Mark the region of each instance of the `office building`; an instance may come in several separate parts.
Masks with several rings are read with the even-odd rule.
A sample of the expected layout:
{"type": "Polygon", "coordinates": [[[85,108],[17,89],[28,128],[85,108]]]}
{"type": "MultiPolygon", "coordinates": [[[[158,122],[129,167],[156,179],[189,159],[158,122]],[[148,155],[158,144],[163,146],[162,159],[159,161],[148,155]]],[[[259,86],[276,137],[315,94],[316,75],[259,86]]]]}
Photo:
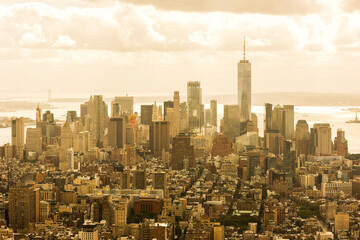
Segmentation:
{"type": "Polygon", "coordinates": [[[335,138],[334,144],[334,148],[336,152],[337,155],[342,156],[345,158],[348,154],[348,142],[345,137],[345,133],[342,129],[338,129],[337,131],[337,135],[335,138]]]}
{"type": "Polygon", "coordinates": [[[184,134],[180,134],[174,138],[173,141],[172,147],[171,164],[173,170],[181,170],[187,167],[194,167],[195,165],[195,156],[194,147],[191,143],[191,137],[184,134]]]}
{"type": "Polygon", "coordinates": [[[122,148],[125,146],[126,142],[126,118],[124,117],[120,117],[118,118],[110,118],[109,125],[108,133],[109,145],[111,147],[122,148]]]}
{"type": "Polygon", "coordinates": [[[42,152],[42,136],[41,129],[39,128],[27,128],[26,133],[26,144],[25,149],[27,153],[32,152],[36,152],[37,154],[41,154],[42,152]]]}
{"type": "Polygon", "coordinates": [[[339,231],[348,231],[349,229],[349,214],[344,212],[340,212],[336,214],[335,215],[335,234],[338,234],[339,231]]]}
{"type": "Polygon", "coordinates": [[[162,154],[163,148],[165,152],[169,152],[170,146],[170,123],[167,121],[155,121],[157,122],[152,122],[152,124],[150,127],[150,148],[153,155],[159,158],[162,154]]]}
{"type": "Polygon", "coordinates": [[[146,171],[144,170],[139,170],[139,169],[134,172],[134,184],[133,186],[137,189],[146,189],[147,185],[146,180],[146,171]]]}
{"type": "Polygon", "coordinates": [[[240,123],[239,118],[239,107],[236,105],[224,105],[224,115],[222,129],[222,133],[227,136],[234,141],[237,136],[241,135],[240,123]]]}
{"type": "Polygon", "coordinates": [[[251,120],[251,64],[245,57],[245,40],[244,43],[244,53],[243,60],[240,60],[238,64],[238,103],[240,120],[241,122],[245,122],[251,120]]]}
{"type": "Polygon", "coordinates": [[[166,101],[163,102],[163,103],[164,119],[162,120],[165,120],[167,113],[167,109],[169,108],[173,108],[174,104],[174,102],[170,100],[166,101]]]}
{"type": "Polygon", "coordinates": [[[9,193],[9,223],[11,227],[15,230],[29,229],[30,225],[35,223],[39,221],[39,213],[40,206],[39,189],[32,186],[26,186],[22,187],[11,187],[9,193]]]}
{"type": "Polygon", "coordinates": [[[103,96],[101,95],[94,95],[96,96],[91,96],[89,101],[84,104],[83,108],[85,108],[85,104],[87,109],[86,111],[87,113],[91,119],[92,124],[90,129],[93,134],[93,139],[96,144],[98,147],[102,146],[102,142],[105,128],[105,120],[108,116],[108,108],[107,104],[103,101],[103,96]]]}
{"type": "Polygon", "coordinates": [[[272,128],[272,104],[270,103],[265,103],[265,127],[264,131],[265,133],[270,132],[270,131],[272,128]]]}
{"type": "Polygon", "coordinates": [[[187,84],[187,99],[189,118],[189,126],[190,130],[199,129],[202,127],[201,122],[202,116],[202,90],[200,86],[200,82],[196,81],[189,81],[187,84]]]}
{"type": "Polygon", "coordinates": [[[331,155],[332,153],[332,147],[331,130],[330,125],[327,123],[315,123],[313,128],[311,129],[310,144],[312,145],[309,147],[315,149],[314,154],[319,155],[331,155]]]}
{"type": "Polygon", "coordinates": [[[294,105],[285,105],[283,106],[284,116],[284,137],[287,139],[293,139],[294,137],[294,105]]]}
{"type": "Polygon", "coordinates": [[[134,97],[133,96],[129,96],[125,95],[127,96],[116,96],[114,100],[112,101],[112,105],[117,104],[119,109],[119,115],[124,115],[122,114],[128,115],[133,114],[134,97]]]}
{"type": "Polygon", "coordinates": [[[73,171],[74,169],[74,150],[71,148],[70,147],[67,151],[67,159],[68,169],[69,171],[73,171]]]}
{"type": "Polygon", "coordinates": [[[24,130],[24,118],[22,117],[18,118],[13,118],[11,121],[11,142],[13,146],[24,146],[24,141],[25,137],[24,130]]]}
{"type": "Polygon", "coordinates": [[[304,154],[306,155],[310,154],[310,138],[309,127],[306,121],[304,120],[298,120],[297,124],[296,125],[295,137],[296,145],[296,153],[298,157],[300,154],[304,154]]]}
{"type": "Polygon", "coordinates": [[[147,125],[151,125],[152,121],[153,107],[153,105],[141,105],[141,124],[147,125]]]}
{"type": "Polygon", "coordinates": [[[173,118],[170,128],[171,126],[172,132],[172,136],[176,136],[179,134],[180,130],[180,96],[178,91],[174,91],[173,102],[173,118]]]}
{"type": "Polygon", "coordinates": [[[165,190],[165,189],[167,182],[167,177],[166,172],[157,171],[153,173],[153,189],[160,189],[165,190]]]}
{"type": "Polygon", "coordinates": [[[211,125],[217,127],[217,101],[215,100],[211,100],[210,105],[210,113],[211,125]]]}

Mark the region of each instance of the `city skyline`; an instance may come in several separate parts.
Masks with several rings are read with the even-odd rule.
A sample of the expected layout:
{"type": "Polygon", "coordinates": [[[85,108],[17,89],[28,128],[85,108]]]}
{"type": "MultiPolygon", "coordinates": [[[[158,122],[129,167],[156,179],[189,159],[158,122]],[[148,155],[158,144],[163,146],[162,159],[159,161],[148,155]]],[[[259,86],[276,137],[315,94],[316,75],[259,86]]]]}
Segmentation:
{"type": "Polygon", "coordinates": [[[8,82],[1,92],[5,94],[26,93],[29,86],[38,85],[37,89],[31,90],[35,95],[45,91],[49,88],[56,88],[59,92],[76,94],[80,90],[87,93],[101,92],[105,93],[111,90],[103,84],[112,86],[111,91],[136,92],[144,93],[149,89],[155,90],[158,94],[176,90],[185,91],[184,83],[188,81],[202,81],[204,94],[218,92],[232,93],[237,84],[232,80],[238,75],[233,65],[242,58],[242,40],[245,35],[247,39],[248,58],[253,60],[253,92],[331,92],[356,93],[357,77],[360,73],[356,65],[359,56],[358,28],[359,9],[358,2],[346,0],[329,2],[323,0],[315,1],[289,1],[275,8],[277,0],[260,4],[255,4],[248,1],[230,1],[228,6],[222,6],[218,0],[211,4],[180,4],[176,1],[170,7],[162,1],[112,1],[108,0],[90,1],[82,0],[48,1],[3,0],[0,4],[0,24],[7,27],[2,29],[0,61],[3,67],[0,78],[8,82]],[[169,80],[171,85],[175,89],[169,89],[169,80]],[[77,30],[82,28],[82,35],[77,30]],[[70,89],[64,85],[71,85],[70,89]],[[140,85],[135,87],[134,82],[140,85]],[[21,83],[21,89],[17,83],[21,83]]]}

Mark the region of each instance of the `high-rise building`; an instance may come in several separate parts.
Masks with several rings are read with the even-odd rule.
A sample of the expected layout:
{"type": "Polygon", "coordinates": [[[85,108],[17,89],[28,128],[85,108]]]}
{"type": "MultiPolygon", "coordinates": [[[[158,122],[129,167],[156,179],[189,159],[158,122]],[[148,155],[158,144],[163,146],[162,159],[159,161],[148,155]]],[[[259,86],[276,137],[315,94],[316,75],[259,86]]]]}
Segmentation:
{"type": "Polygon", "coordinates": [[[213,126],[217,127],[217,101],[215,100],[211,100],[210,104],[211,124],[213,126]]]}
{"type": "Polygon", "coordinates": [[[157,122],[152,122],[152,124],[150,127],[150,148],[153,155],[158,157],[162,155],[163,148],[166,152],[169,152],[170,146],[170,125],[168,121],[155,121],[157,122]]]}
{"type": "Polygon", "coordinates": [[[139,169],[134,172],[134,184],[133,186],[137,189],[146,189],[147,186],[146,181],[146,171],[141,169],[139,169]]]}
{"type": "Polygon", "coordinates": [[[296,143],[296,152],[298,157],[300,154],[304,154],[306,155],[310,154],[310,139],[309,128],[307,122],[304,120],[298,120],[298,121],[296,125],[295,137],[296,143]]]}
{"type": "Polygon", "coordinates": [[[194,167],[195,165],[195,156],[194,147],[191,143],[191,137],[184,134],[180,134],[174,138],[173,141],[172,147],[171,164],[173,170],[181,170],[187,167],[194,167]]]}
{"type": "Polygon", "coordinates": [[[151,125],[152,121],[153,107],[153,105],[141,105],[141,124],[150,125],[151,125]]]}
{"type": "Polygon", "coordinates": [[[74,171],[74,150],[71,148],[70,147],[67,151],[67,158],[68,170],[72,171],[73,169],[74,171]]]}
{"type": "Polygon", "coordinates": [[[222,129],[222,133],[226,135],[231,139],[234,141],[236,137],[240,135],[241,133],[239,117],[239,109],[238,105],[224,105],[224,115],[222,129]]]}
{"type": "Polygon", "coordinates": [[[109,146],[111,147],[122,148],[125,146],[126,140],[126,118],[124,117],[121,117],[117,118],[110,118],[109,125],[108,134],[109,142],[109,146]]]}
{"type": "Polygon", "coordinates": [[[204,116],[205,114],[204,118],[205,118],[204,126],[208,126],[211,125],[211,110],[209,109],[205,109],[205,113],[204,116]]]}
{"type": "Polygon", "coordinates": [[[65,123],[61,129],[61,145],[62,149],[66,150],[72,147],[73,145],[73,135],[72,130],[69,123],[67,122],[65,122],[65,123]]]}
{"type": "Polygon", "coordinates": [[[54,114],[50,112],[52,111],[49,110],[45,112],[42,116],[43,122],[54,123],[54,114]]]}
{"type": "MultiPolygon", "coordinates": [[[[90,129],[93,134],[93,138],[97,146],[102,146],[102,141],[105,128],[105,120],[108,116],[108,108],[107,104],[103,101],[103,96],[101,95],[94,95],[96,96],[91,96],[89,101],[83,105],[87,105],[87,113],[91,119],[92,123],[91,125],[91,129],[90,129]]],[[[82,107],[85,108],[85,106],[82,107]]]]}
{"type": "Polygon", "coordinates": [[[284,116],[284,137],[287,139],[293,139],[294,137],[294,105],[285,105],[283,106],[284,116]]]}
{"type": "Polygon", "coordinates": [[[35,223],[39,221],[39,208],[40,202],[39,189],[34,186],[25,186],[23,187],[11,187],[9,193],[9,223],[11,227],[15,230],[28,229],[31,223],[35,224],[35,223]]]}
{"type": "Polygon", "coordinates": [[[160,121],[164,120],[162,118],[162,106],[157,106],[156,102],[155,102],[152,109],[153,110],[152,115],[152,119],[153,123],[155,121],[160,121]]]}
{"type": "Polygon", "coordinates": [[[335,231],[336,235],[339,231],[348,231],[349,229],[349,214],[344,212],[340,212],[336,214],[335,215],[335,231]]]}
{"type": "Polygon", "coordinates": [[[41,107],[40,109],[39,105],[37,105],[36,112],[36,123],[42,122],[41,121],[41,107]]]}
{"type": "Polygon", "coordinates": [[[11,142],[13,146],[24,146],[24,137],[25,139],[24,130],[24,118],[22,117],[18,118],[13,118],[12,121],[11,127],[12,135],[11,142]]]}
{"type": "Polygon", "coordinates": [[[294,175],[295,171],[296,163],[296,159],[295,142],[291,140],[288,140],[284,139],[283,148],[283,166],[282,170],[287,173],[294,175]]]}
{"type": "Polygon", "coordinates": [[[128,115],[133,113],[134,97],[132,96],[116,96],[114,100],[112,101],[112,105],[116,103],[118,104],[120,115],[124,114],[128,115]]]}
{"type": "Polygon", "coordinates": [[[243,60],[240,60],[238,64],[238,103],[240,119],[241,122],[245,122],[251,120],[251,64],[245,57],[245,40],[244,43],[244,55],[243,60]]]}
{"type": "Polygon", "coordinates": [[[348,155],[348,143],[345,137],[345,133],[342,129],[338,129],[337,132],[337,136],[335,139],[334,144],[334,148],[336,152],[337,155],[345,157],[348,155]]]}
{"type": "Polygon", "coordinates": [[[130,179],[130,171],[128,170],[124,171],[121,174],[121,183],[120,185],[122,189],[130,189],[131,182],[130,179]]]}
{"type": "Polygon", "coordinates": [[[12,133],[11,141],[12,145],[14,148],[14,156],[18,158],[19,159],[23,159],[24,141],[25,136],[24,131],[25,130],[24,125],[24,118],[22,117],[18,118],[13,118],[11,122],[11,135],[12,133]]]}
{"type": "Polygon", "coordinates": [[[233,152],[232,145],[232,141],[225,135],[219,135],[221,134],[217,135],[213,141],[212,145],[211,154],[214,158],[216,156],[225,157],[232,153],[233,152]]]}
{"type": "Polygon", "coordinates": [[[26,144],[25,148],[27,153],[32,152],[36,152],[37,154],[41,154],[42,152],[42,136],[41,129],[39,128],[27,128],[26,133],[26,144]]]}
{"type": "Polygon", "coordinates": [[[165,189],[167,182],[167,177],[166,172],[157,171],[153,173],[153,189],[160,189],[165,190],[165,189]]]}
{"type": "Polygon", "coordinates": [[[332,153],[332,147],[331,130],[330,125],[327,123],[315,123],[313,128],[311,132],[311,137],[310,141],[315,139],[315,142],[311,142],[311,147],[315,147],[315,154],[318,155],[331,155],[332,153]]]}
{"type": "Polygon", "coordinates": [[[71,111],[67,111],[66,120],[68,123],[72,123],[76,121],[78,118],[77,116],[77,112],[72,110],[71,111]]]}
{"type": "Polygon", "coordinates": [[[174,102],[170,100],[166,101],[164,101],[163,105],[164,117],[163,115],[164,119],[162,120],[165,120],[167,113],[167,109],[169,108],[173,108],[174,104],[174,102]]]}
{"type": "Polygon", "coordinates": [[[187,99],[189,118],[189,127],[191,130],[199,128],[201,128],[202,100],[202,90],[200,86],[200,82],[198,81],[189,81],[187,84],[187,99]]]}
{"type": "Polygon", "coordinates": [[[270,131],[272,128],[272,104],[270,103],[265,103],[265,121],[264,119],[265,123],[265,133],[270,132],[270,131]]]}
{"type": "Polygon", "coordinates": [[[283,136],[285,135],[284,122],[284,111],[283,107],[282,107],[278,104],[273,108],[272,115],[272,129],[270,130],[276,130],[280,132],[281,136],[283,136]]]}
{"type": "Polygon", "coordinates": [[[173,102],[173,119],[170,127],[172,128],[172,136],[175,136],[179,134],[180,130],[180,96],[178,91],[174,91],[173,102]]]}
{"type": "Polygon", "coordinates": [[[120,107],[118,102],[112,102],[111,107],[111,117],[114,118],[120,117],[121,113],[120,112],[120,107]]]}
{"type": "Polygon", "coordinates": [[[255,176],[255,168],[259,166],[260,164],[260,151],[256,150],[252,150],[247,153],[248,159],[248,177],[251,178],[253,176],[255,176]]]}
{"type": "Polygon", "coordinates": [[[81,231],[79,231],[79,239],[82,240],[98,240],[99,238],[99,232],[97,227],[97,223],[96,223],[89,221],[90,222],[85,222],[82,227],[81,231]]]}
{"type": "Polygon", "coordinates": [[[179,133],[184,133],[188,131],[189,127],[189,116],[188,107],[186,102],[184,102],[180,104],[180,108],[179,125],[179,133]]]}

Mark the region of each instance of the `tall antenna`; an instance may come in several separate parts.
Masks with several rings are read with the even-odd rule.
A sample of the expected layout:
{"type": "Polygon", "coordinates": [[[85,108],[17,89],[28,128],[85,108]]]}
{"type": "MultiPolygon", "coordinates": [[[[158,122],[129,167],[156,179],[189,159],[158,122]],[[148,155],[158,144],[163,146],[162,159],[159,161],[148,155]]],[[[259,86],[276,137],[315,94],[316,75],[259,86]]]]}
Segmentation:
{"type": "Polygon", "coordinates": [[[244,52],[243,50],[244,59],[243,59],[245,63],[245,35],[244,37],[244,52]]]}

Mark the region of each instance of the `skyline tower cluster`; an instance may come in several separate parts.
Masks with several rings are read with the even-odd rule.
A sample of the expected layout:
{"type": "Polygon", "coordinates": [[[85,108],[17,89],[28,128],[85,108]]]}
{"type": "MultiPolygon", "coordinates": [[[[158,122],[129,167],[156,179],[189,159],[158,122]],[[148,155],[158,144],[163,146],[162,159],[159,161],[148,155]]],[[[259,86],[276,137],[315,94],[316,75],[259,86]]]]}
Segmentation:
{"type": "Polygon", "coordinates": [[[47,236],[43,239],[64,239],[85,240],[110,239],[163,240],[180,239],[185,240],[200,239],[215,240],[234,239],[264,240],[297,238],[312,240],[308,236],[315,232],[319,236],[348,236],[359,230],[360,225],[356,225],[359,216],[348,211],[359,205],[360,193],[359,162],[348,159],[348,142],[342,129],[338,129],[335,139],[331,136],[331,126],[327,123],[314,123],[311,128],[306,120],[299,119],[295,125],[295,106],[264,103],[264,136],[259,136],[258,116],[252,112],[251,85],[251,63],[246,58],[244,41],[244,55],[237,65],[237,104],[224,105],[224,115],[219,119],[217,99],[211,99],[206,105],[203,101],[202,87],[200,81],[187,81],[187,98],[181,102],[180,91],[174,91],[173,96],[162,103],[157,102],[140,106],[140,114],[134,110],[135,97],[131,96],[115,96],[109,105],[102,95],[91,95],[89,99],[80,105],[80,114],[72,110],[67,112],[65,122],[59,122],[49,109],[43,113],[39,106],[35,109],[36,125],[25,129],[24,118],[12,118],[11,123],[11,143],[0,147],[0,190],[4,201],[0,201],[0,224],[6,228],[1,228],[0,235],[5,233],[12,239],[20,233],[29,238],[47,236]],[[339,212],[333,203],[341,205],[339,212]],[[310,213],[303,209],[311,205],[310,213]],[[285,228],[291,229],[290,233],[281,230],[285,228]],[[326,226],[334,226],[325,231],[326,226]],[[351,197],[351,201],[342,201],[351,197]]]}

